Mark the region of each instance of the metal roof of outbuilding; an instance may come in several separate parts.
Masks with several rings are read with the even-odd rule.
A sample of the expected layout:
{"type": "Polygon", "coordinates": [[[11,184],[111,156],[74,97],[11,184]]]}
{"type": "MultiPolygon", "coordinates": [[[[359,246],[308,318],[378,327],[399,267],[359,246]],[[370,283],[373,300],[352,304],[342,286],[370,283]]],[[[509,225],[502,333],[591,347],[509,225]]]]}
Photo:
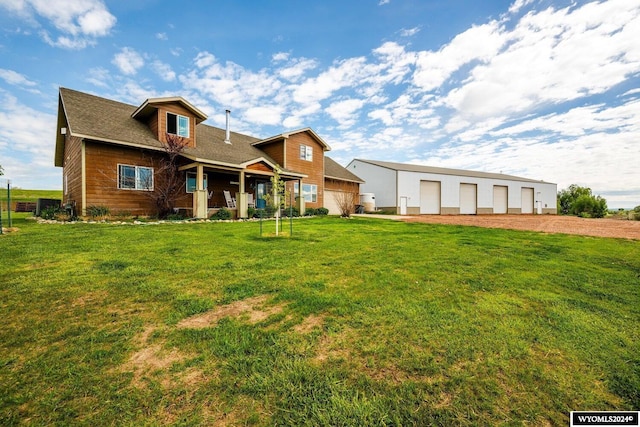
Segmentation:
{"type": "Polygon", "coordinates": [[[537,180],[505,174],[455,169],[428,166],[402,163],[360,159],[355,159],[353,160],[397,171],[438,174],[445,175],[465,176],[470,177],[494,179],[507,180],[526,182],[546,183],[553,184],[542,180],[537,180]]]}

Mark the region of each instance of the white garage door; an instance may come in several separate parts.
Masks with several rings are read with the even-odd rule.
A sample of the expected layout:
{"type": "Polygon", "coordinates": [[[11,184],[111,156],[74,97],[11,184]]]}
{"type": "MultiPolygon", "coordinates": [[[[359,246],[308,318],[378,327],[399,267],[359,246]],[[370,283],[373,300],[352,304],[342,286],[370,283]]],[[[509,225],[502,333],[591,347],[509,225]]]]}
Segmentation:
{"type": "Polygon", "coordinates": [[[508,211],[508,186],[499,186],[495,185],[493,193],[493,214],[506,214],[508,211]]]}
{"type": "Polygon", "coordinates": [[[334,215],[340,215],[341,212],[338,206],[337,199],[339,192],[337,191],[325,190],[324,197],[324,207],[329,210],[329,214],[334,215]]]}
{"type": "Polygon", "coordinates": [[[521,214],[534,214],[534,188],[521,188],[521,201],[522,199],[521,208],[521,214]]]}
{"type": "Polygon", "coordinates": [[[460,214],[476,214],[477,200],[477,186],[474,184],[460,184],[460,214]]]}
{"type": "Polygon", "coordinates": [[[420,214],[440,214],[441,187],[441,183],[437,181],[420,181],[420,214]]]}

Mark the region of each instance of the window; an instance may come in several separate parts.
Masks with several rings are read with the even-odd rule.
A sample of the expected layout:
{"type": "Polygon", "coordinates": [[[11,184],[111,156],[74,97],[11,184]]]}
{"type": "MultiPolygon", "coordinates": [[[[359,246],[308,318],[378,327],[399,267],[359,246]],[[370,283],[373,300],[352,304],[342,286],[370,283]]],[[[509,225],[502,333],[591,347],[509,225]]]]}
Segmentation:
{"type": "Polygon", "coordinates": [[[301,145],[300,148],[300,159],[310,161],[312,161],[313,150],[311,146],[301,145]]]}
{"type": "MultiPolygon", "coordinates": [[[[311,203],[317,202],[317,185],[311,184],[302,184],[302,196],[306,202],[313,202],[311,203]]],[[[294,184],[294,197],[299,197],[299,185],[296,181],[294,184]]]]}
{"type": "Polygon", "coordinates": [[[176,135],[182,137],[189,138],[189,118],[184,116],[178,115],[171,113],[167,113],[167,133],[176,135]]]}
{"type": "Polygon", "coordinates": [[[121,189],[144,190],[149,191],[153,191],[153,168],[140,166],[118,165],[118,188],[121,189]]]}
{"type": "MultiPolygon", "coordinates": [[[[197,189],[197,174],[193,172],[187,172],[186,177],[186,192],[188,193],[192,193],[196,191],[197,189]]],[[[204,185],[204,189],[208,189],[208,179],[207,174],[203,174],[204,185]]]]}

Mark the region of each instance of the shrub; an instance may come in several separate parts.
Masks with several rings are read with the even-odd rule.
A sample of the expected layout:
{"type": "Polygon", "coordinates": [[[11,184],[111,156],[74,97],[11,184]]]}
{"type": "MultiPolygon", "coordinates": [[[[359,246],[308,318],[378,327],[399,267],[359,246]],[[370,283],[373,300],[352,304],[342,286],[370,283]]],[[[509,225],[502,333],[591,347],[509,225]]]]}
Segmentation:
{"type": "Polygon", "coordinates": [[[316,209],[316,214],[320,216],[328,215],[329,211],[327,208],[323,207],[316,209]]]}
{"type": "Polygon", "coordinates": [[[256,212],[256,208],[250,207],[248,207],[247,214],[249,218],[253,218],[255,216],[256,212]]]}
{"type": "Polygon", "coordinates": [[[291,216],[292,217],[299,217],[300,215],[299,211],[297,207],[287,207],[282,210],[282,216],[284,217],[288,217],[290,214],[291,216]]]}
{"type": "Polygon", "coordinates": [[[274,216],[275,210],[272,205],[267,205],[267,207],[263,209],[256,209],[254,214],[254,218],[270,218],[274,216]]]}
{"type": "Polygon", "coordinates": [[[118,219],[118,220],[123,221],[121,220],[133,219],[134,217],[130,211],[123,210],[121,211],[112,212],[111,215],[118,219]]]}
{"type": "Polygon", "coordinates": [[[573,184],[567,189],[563,190],[558,193],[558,211],[564,215],[575,215],[583,217],[602,218],[607,214],[607,207],[606,200],[600,196],[595,196],[590,188],[582,187],[573,184]]]}
{"type": "Polygon", "coordinates": [[[57,217],[61,214],[65,214],[65,212],[58,206],[48,206],[43,209],[42,209],[40,214],[41,218],[48,220],[52,220],[57,219],[57,217]]]}
{"type": "Polygon", "coordinates": [[[185,219],[183,215],[178,213],[173,213],[175,214],[171,214],[167,215],[166,220],[173,221],[178,221],[183,220],[185,219]]]}
{"type": "Polygon", "coordinates": [[[215,213],[209,218],[212,219],[223,220],[227,220],[231,219],[232,214],[229,210],[223,207],[222,207],[215,213]]]}
{"type": "Polygon", "coordinates": [[[89,217],[96,218],[102,218],[107,216],[110,214],[110,210],[108,207],[104,206],[100,206],[92,205],[87,208],[87,214],[89,217]]]}
{"type": "Polygon", "coordinates": [[[316,213],[316,209],[311,207],[307,207],[306,209],[305,207],[305,211],[304,215],[307,216],[314,216],[316,213]]]}

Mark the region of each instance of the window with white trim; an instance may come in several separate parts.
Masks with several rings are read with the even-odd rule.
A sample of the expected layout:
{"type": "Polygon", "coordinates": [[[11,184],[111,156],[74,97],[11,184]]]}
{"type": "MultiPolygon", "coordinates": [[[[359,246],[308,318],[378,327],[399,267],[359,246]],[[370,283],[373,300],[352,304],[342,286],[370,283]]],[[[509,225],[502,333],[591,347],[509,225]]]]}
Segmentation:
{"type": "Polygon", "coordinates": [[[119,163],[118,168],[118,188],[123,189],[153,191],[153,168],[149,167],[125,165],[119,163]]]}
{"type": "Polygon", "coordinates": [[[300,146],[300,159],[310,161],[312,161],[313,153],[313,149],[311,146],[301,145],[300,146]]]}
{"type": "MultiPolygon", "coordinates": [[[[196,191],[197,189],[197,173],[193,172],[187,172],[186,175],[186,192],[188,193],[192,193],[196,191]]],[[[204,182],[203,187],[206,190],[208,187],[208,179],[207,174],[203,174],[203,178],[204,182]]]]}
{"type": "MultiPolygon", "coordinates": [[[[317,202],[317,185],[313,184],[302,184],[302,197],[304,198],[305,202],[309,202],[313,203],[317,202]]],[[[296,181],[294,184],[294,197],[298,197],[299,193],[299,185],[296,181]]]]}
{"type": "Polygon", "coordinates": [[[173,113],[167,112],[166,130],[168,134],[171,134],[186,138],[190,137],[189,136],[189,118],[185,116],[179,115],[173,113]]]}

